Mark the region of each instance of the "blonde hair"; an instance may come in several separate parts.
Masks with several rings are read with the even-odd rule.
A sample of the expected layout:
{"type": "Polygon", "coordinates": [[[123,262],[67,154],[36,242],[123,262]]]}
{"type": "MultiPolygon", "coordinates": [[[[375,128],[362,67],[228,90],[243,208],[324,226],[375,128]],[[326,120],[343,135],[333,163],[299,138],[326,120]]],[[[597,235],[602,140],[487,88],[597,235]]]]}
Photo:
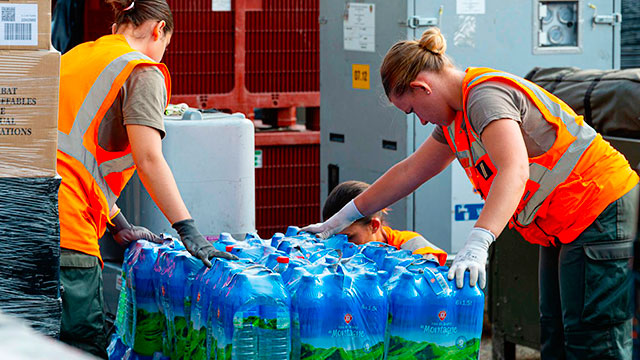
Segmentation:
{"type": "Polygon", "coordinates": [[[439,72],[447,67],[453,66],[452,61],[445,55],[446,47],[446,42],[439,28],[432,27],[424,31],[419,41],[411,40],[405,40],[395,43],[386,54],[380,69],[380,73],[385,92],[388,98],[392,95],[399,96],[405,93],[409,88],[412,81],[417,77],[420,72],[425,71],[439,72]]]}

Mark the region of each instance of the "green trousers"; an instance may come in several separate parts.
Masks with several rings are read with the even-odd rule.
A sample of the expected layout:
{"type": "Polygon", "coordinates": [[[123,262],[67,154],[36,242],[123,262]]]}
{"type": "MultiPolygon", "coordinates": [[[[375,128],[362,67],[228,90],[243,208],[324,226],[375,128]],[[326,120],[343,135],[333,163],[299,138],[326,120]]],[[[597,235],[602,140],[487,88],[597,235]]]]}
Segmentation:
{"type": "Polygon", "coordinates": [[[62,316],[60,340],[70,345],[102,358],[107,358],[106,350],[107,344],[104,309],[102,268],[97,257],[66,249],[61,249],[60,268],[61,295],[62,301],[62,316]]]}
{"type": "Polygon", "coordinates": [[[632,359],[632,281],[631,262],[633,254],[633,242],[636,236],[638,216],[638,185],[632,190],[608,206],[590,226],[572,243],[540,248],[539,280],[540,296],[541,352],[542,360],[559,359],[617,359],[632,359]]]}

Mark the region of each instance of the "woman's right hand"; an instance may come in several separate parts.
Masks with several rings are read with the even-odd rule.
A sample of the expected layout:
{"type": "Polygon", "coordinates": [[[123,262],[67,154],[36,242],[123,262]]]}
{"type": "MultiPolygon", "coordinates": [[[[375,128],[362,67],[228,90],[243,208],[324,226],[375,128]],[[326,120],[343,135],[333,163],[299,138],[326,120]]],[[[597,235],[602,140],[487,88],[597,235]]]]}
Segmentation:
{"type": "Polygon", "coordinates": [[[326,239],[350,226],[355,221],[363,217],[362,215],[356,206],[354,200],[349,201],[343,208],[323,223],[312,224],[302,228],[301,231],[307,231],[305,232],[315,233],[318,238],[322,239],[326,239]]]}

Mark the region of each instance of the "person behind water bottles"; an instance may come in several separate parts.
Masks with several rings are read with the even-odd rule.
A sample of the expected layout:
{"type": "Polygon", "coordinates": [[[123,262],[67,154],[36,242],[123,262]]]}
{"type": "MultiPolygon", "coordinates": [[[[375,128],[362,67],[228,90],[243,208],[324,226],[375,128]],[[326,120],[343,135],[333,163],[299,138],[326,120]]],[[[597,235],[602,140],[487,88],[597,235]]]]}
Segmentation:
{"type": "Polygon", "coordinates": [[[446,54],[446,41],[437,26],[425,31],[420,39],[396,42],[387,53],[380,68],[383,87],[391,103],[406,114],[414,113],[423,125],[436,124],[435,130],[414,153],[391,168],[366,190],[323,223],[311,225],[303,229],[325,238],[346,228],[354,221],[386,207],[407,195],[445,169],[456,157],[485,202],[484,208],[447,274],[461,288],[465,271],[470,271],[470,285],[484,287],[488,249],[507,224],[518,231],[526,241],[540,245],[539,281],[540,295],[541,353],[542,359],[630,359],[632,349],[631,282],[630,261],[638,216],[638,177],[625,158],[608,143],[564,102],[536,85],[515,75],[488,68],[457,69],[446,54]]]}
{"type": "MultiPolygon", "coordinates": [[[[382,210],[361,218],[340,232],[348,237],[348,241],[359,245],[371,242],[381,242],[386,243],[400,249],[410,250],[415,254],[423,255],[428,259],[435,259],[440,265],[444,265],[447,259],[447,253],[428,241],[421,235],[415,232],[395,230],[389,227],[384,225],[385,220],[384,216],[387,210],[382,210]]],[[[348,203],[368,188],[369,184],[359,181],[346,181],[336,186],[329,194],[324,204],[322,215],[323,219],[327,220],[348,203]]]]}
{"type": "Polygon", "coordinates": [[[114,203],[136,169],[145,188],[177,232],[188,251],[209,266],[212,257],[236,258],[229,253],[217,251],[198,231],[180,195],[172,173],[162,154],[161,140],[164,136],[163,112],[170,99],[170,78],[166,66],[160,62],[169,43],[174,29],[173,17],[166,0],[108,0],[116,12],[111,34],[77,46],[61,57],[57,168],[62,180],[59,193],[60,234],[61,240],[60,273],[62,306],[61,341],[102,357],[106,357],[106,338],[104,323],[101,261],[98,241],[107,227],[117,242],[124,246],[139,239],[159,242],[160,238],[145,228],[131,225],[114,203]]]}

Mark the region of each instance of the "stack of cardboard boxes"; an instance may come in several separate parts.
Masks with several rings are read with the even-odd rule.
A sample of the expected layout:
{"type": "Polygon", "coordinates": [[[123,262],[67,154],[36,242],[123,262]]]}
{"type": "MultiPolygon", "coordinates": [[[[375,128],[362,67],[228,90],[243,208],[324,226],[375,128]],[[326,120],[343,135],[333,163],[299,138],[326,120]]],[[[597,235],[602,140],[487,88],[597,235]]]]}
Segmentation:
{"type": "Polygon", "coordinates": [[[50,47],[51,21],[51,0],[0,0],[0,311],[26,319],[37,331],[53,336],[59,335],[61,307],[59,284],[59,261],[60,245],[57,195],[60,179],[56,174],[57,123],[60,65],[60,54],[50,47]]]}

